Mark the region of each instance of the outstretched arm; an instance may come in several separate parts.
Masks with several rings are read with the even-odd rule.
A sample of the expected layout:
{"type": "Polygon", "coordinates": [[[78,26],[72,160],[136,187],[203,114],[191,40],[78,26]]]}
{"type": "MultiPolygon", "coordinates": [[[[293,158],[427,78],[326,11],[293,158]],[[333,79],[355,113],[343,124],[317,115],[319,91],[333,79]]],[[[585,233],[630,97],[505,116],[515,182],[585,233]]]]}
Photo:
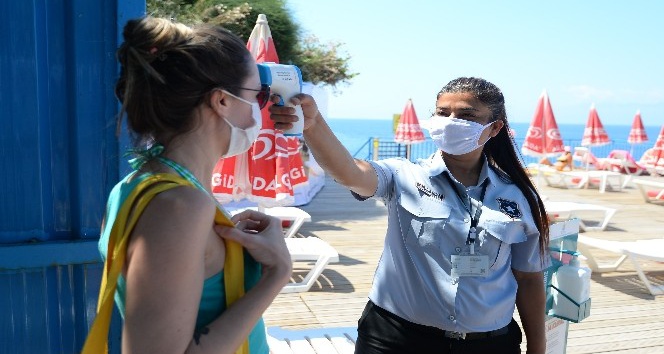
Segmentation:
{"type": "MultiPolygon", "coordinates": [[[[320,113],[314,100],[310,95],[300,94],[290,100],[295,105],[301,105],[305,120],[304,137],[308,147],[315,157],[317,163],[339,183],[347,187],[356,193],[363,196],[373,196],[378,183],[376,173],[371,165],[364,160],[354,159],[337,138],[332,131],[320,113]]],[[[272,113],[272,118],[277,129],[288,129],[297,118],[292,107],[281,107],[273,105],[270,109],[272,113]]]]}

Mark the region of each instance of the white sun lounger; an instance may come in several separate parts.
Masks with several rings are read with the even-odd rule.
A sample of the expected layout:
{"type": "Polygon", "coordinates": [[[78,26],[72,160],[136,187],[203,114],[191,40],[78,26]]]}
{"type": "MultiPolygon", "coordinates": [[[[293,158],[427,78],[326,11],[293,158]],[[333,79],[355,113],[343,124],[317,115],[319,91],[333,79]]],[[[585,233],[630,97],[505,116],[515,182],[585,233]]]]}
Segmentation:
{"type": "Polygon", "coordinates": [[[634,179],[632,182],[636,185],[640,192],[643,198],[646,203],[664,203],[664,182],[660,182],[647,180],[643,179],[634,179]]]}
{"type": "Polygon", "coordinates": [[[267,330],[267,340],[272,354],[353,354],[357,337],[357,331],[356,327],[345,327],[323,328],[296,330],[286,330],[279,327],[269,327],[267,330]]]}
{"type": "Polygon", "coordinates": [[[326,242],[316,237],[307,237],[303,238],[286,238],[285,240],[293,262],[313,262],[314,264],[304,278],[299,282],[292,282],[288,284],[282,289],[281,293],[305,292],[310,290],[313,285],[326,267],[331,262],[339,262],[338,252],[330,245],[326,242]]]}
{"type": "Polygon", "coordinates": [[[621,173],[610,171],[592,170],[590,171],[560,171],[544,173],[543,175],[548,186],[562,188],[580,188],[597,185],[600,193],[604,193],[609,186],[612,190],[621,190],[623,183],[623,176],[621,173]]]}
{"type": "Polygon", "coordinates": [[[544,202],[547,213],[553,220],[562,220],[575,218],[579,219],[579,228],[584,231],[604,231],[615,213],[616,209],[594,204],[570,202],[560,202],[545,200],[544,202]],[[588,225],[582,221],[582,217],[586,219],[593,214],[600,214],[602,217],[600,221],[593,225],[588,225]]]}
{"type": "Polygon", "coordinates": [[[625,175],[624,181],[621,188],[625,188],[631,181],[633,177],[640,176],[647,169],[637,162],[627,150],[612,150],[607,157],[608,169],[614,171],[622,173],[625,175]]]}
{"type": "Polygon", "coordinates": [[[285,221],[290,221],[291,224],[285,233],[285,238],[291,238],[295,236],[304,222],[308,222],[311,221],[311,216],[305,211],[299,208],[295,207],[272,207],[270,208],[265,208],[264,211],[267,215],[273,216],[285,221]]]}
{"type": "Polygon", "coordinates": [[[635,241],[615,241],[605,240],[579,235],[578,238],[578,248],[585,257],[588,264],[592,271],[598,273],[616,271],[623,262],[628,258],[632,261],[638,276],[652,295],[657,295],[664,294],[664,285],[659,285],[653,284],[649,281],[640,265],[640,260],[649,260],[653,261],[664,262],[664,239],[639,240],[635,241]],[[600,265],[593,255],[592,248],[602,249],[611,252],[615,253],[620,256],[614,263],[607,265],[600,265]]]}
{"type": "Polygon", "coordinates": [[[580,163],[581,168],[586,171],[597,170],[608,170],[609,166],[607,162],[607,158],[599,158],[594,155],[587,147],[575,147],[572,157],[574,161],[580,163]]]}

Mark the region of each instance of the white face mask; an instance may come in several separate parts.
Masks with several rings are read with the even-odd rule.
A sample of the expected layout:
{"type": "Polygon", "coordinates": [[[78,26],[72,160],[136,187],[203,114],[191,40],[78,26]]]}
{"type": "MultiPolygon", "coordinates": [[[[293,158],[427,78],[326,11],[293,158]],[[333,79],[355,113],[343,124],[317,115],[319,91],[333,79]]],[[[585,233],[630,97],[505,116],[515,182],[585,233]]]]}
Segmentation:
{"type": "Polygon", "coordinates": [[[253,125],[245,129],[239,128],[230,123],[225,117],[224,119],[231,129],[231,135],[228,150],[222,157],[229,157],[241,154],[247,151],[251,146],[258,136],[262,125],[262,117],[260,108],[257,102],[253,102],[253,103],[232,94],[224,90],[225,93],[247,104],[251,105],[252,109],[252,117],[254,121],[253,125]]]}
{"type": "Polygon", "coordinates": [[[484,130],[491,126],[494,122],[484,125],[462,119],[451,117],[444,117],[434,116],[422,125],[429,130],[430,135],[436,146],[446,153],[453,155],[463,155],[471,152],[479,148],[487,142],[481,145],[479,143],[480,137],[484,130]]]}

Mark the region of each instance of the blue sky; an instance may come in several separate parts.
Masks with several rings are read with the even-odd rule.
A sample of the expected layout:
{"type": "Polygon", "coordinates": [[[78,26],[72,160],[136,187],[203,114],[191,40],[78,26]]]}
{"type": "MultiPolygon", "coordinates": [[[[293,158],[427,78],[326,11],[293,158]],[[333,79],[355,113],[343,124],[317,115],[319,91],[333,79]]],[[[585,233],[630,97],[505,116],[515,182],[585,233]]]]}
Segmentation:
{"type": "Polygon", "coordinates": [[[342,50],[350,57],[351,70],[360,74],[349,85],[340,87],[341,92],[329,96],[329,117],[390,119],[394,113],[401,113],[408,98],[412,98],[419,118],[427,119],[435,104],[435,95],[445,83],[459,76],[476,76],[485,78],[500,87],[506,98],[509,119],[514,122],[530,122],[540,95],[546,88],[558,122],[585,124],[591,104],[595,104],[604,125],[630,125],[637,109],[641,111],[644,124],[648,126],[664,125],[664,39],[664,1],[651,0],[609,1],[588,0],[582,1],[423,1],[336,0],[332,1],[287,0],[288,6],[305,33],[315,35],[323,42],[343,42],[342,50]]]}

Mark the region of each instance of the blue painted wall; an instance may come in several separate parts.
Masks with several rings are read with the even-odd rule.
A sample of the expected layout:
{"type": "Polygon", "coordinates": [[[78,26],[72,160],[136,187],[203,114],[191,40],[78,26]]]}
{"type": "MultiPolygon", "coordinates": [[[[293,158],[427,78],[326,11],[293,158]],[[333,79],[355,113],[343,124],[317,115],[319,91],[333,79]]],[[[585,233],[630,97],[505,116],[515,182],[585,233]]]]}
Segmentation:
{"type": "MultiPolygon", "coordinates": [[[[121,156],[127,141],[126,136],[116,137],[116,117],[118,106],[112,91],[118,70],[114,53],[121,40],[121,30],[127,19],[143,16],[145,9],[145,0],[22,0],[0,2],[0,353],[79,353],[95,312],[102,267],[96,246],[107,194],[127,168],[121,156]]],[[[118,352],[120,322],[116,319],[112,327],[112,352],[118,352]]]]}

